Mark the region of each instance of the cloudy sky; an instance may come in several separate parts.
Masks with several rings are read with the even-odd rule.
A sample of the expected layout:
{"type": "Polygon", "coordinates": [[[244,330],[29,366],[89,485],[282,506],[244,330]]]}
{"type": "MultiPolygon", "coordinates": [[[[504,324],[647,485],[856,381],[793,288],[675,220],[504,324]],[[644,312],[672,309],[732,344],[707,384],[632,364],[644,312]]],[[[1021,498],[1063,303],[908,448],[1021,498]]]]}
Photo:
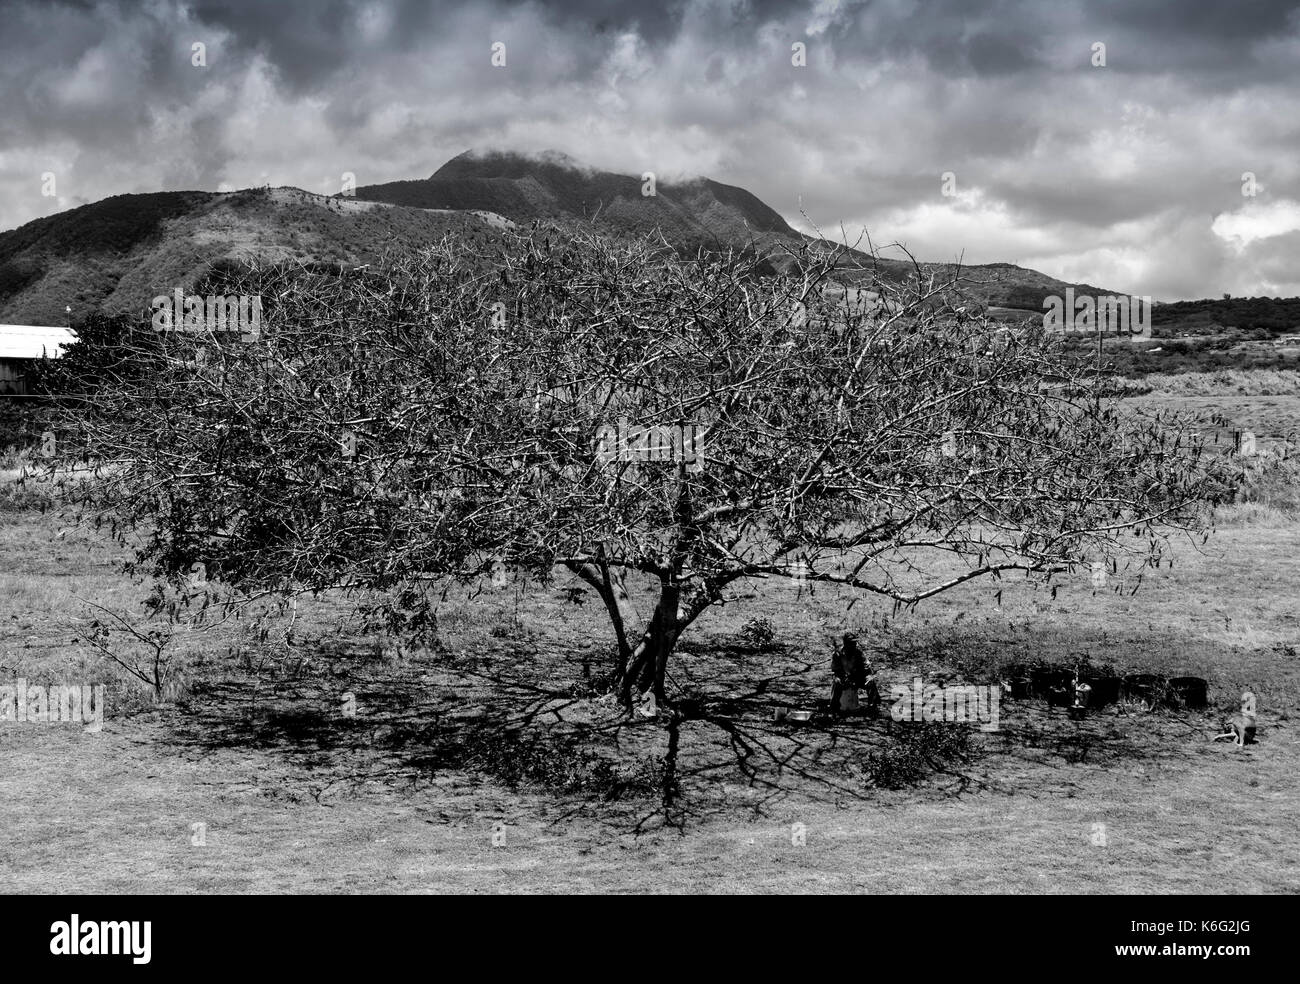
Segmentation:
{"type": "Polygon", "coordinates": [[[1300,4],[1262,0],[1007,0],[976,4],[945,0],[685,0],[670,3],[352,0],[75,2],[7,0],[0,7],[0,229],[114,194],[175,189],[224,190],[269,182],[334,194],[345,171],[362,184],[425,176],[465,148],[557,149],[596,166],[633,173],[700,174],[749,188],[803,230],[867,229],[876,243],[902,242],[922,260],[1013,261],[1063,278],[1165,299],[1233,294],[1300,295],[1300,4]],[[496,42],[505,44],[505,66],[491,64],[496,42]],[[794,65],[796,42],[806,46],[806,65],[794,65]]]}

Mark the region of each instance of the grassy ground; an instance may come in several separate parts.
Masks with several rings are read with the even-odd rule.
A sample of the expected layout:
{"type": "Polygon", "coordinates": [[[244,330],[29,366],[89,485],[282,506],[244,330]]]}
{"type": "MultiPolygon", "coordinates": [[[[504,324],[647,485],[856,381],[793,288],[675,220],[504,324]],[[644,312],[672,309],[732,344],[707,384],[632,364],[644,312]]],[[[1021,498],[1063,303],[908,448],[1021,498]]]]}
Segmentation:
{"type": "Polygon", "coordinates": [[[1185,546],[1134,595],[1094,592],[1084,575],[1052,597],[1014,584],[951,591],[907,617],[821,589],[812,597],[787,582],[769,582],[696,625],[675,661],[672,689],[703,698],[697,714],[672,728],[664,721],[626,724],[598,697],[609,635],[594,602],[575,605],[570,583],[450,599],[440,618],[442,647],[407,651],[336,618],[345,610],[329,599],[304,609],[292,644],[258,644],[238,625],[177,639],[178,699],[160,705],[85,642],[96,604],[124,610],[144,594],[116,571],[117,552],[89,530],[72,531],[29,507],[0,513],[0,682],[108,682],[108,717],[99,735],[72,726],[0,723],[0,863],[11,891],[467,891],[1283,892],[1299,888],[1300,655],[1300,523],[1278,511],[1242,505],[1223,512],[1220,530],[1200,552],[1185,546]],[[914,789],[873,788],[864,756],[898,742],[885,723],[859,719],[799,730],[770,722],[772,704],[808,706],[829,694],[829,638],[856,628],[889,682],[946,672],[984,683],[1003,664],[1020,661],[1111,663],[1118,671],[1205,675],[1211,682],[1212,713],[1102,713],[1078,723],[1039,702],[1003,704],[1000,732],[972,735],[972,750],[914,789]],[[1246,685],[1260,695],[1260,745],[1241,749],[1208,740],[1246,685]],[[521,786],[506,781],[522,749],[482,739],[506,720],[550,741],[521,786]],[[675,743],[679,793],[667,812],[645,783],[675,743]],[[767,648],[742,641],[744,622],[761,614],[777,631],[767,648]],[[588,754],[563,743],[580,735],[588,754]]]}

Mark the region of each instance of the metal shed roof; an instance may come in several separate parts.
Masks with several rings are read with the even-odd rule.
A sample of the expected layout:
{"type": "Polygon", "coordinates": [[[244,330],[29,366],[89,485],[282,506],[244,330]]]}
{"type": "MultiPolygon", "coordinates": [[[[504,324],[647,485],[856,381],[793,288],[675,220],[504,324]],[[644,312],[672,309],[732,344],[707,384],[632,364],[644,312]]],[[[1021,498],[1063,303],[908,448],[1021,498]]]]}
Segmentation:
{"type": "Polygon", "coordinates": [[[66,347],[76,340],[76,334],[68,327],[0,324],[0,358],[19,359],[58,358],[66,347]]]}

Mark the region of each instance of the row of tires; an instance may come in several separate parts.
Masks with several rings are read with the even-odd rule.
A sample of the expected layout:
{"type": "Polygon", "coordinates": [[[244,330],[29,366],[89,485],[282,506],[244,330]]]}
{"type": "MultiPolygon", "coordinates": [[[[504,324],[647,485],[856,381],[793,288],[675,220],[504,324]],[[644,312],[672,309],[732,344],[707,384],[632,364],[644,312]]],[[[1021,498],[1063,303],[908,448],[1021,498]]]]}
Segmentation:
{"type": "MultiPolygon", "coordinates": [[[[1152,708],[1161,707],[1198,710],[1208,708],[1208,683],[1204,678],[1188,676],[1168,678],[1153,674],[1132,674],[1124,676],[1091,676],[1084,674],[1078,680],[1092,688],[1087,692],[1087,707],[1097,708],[1123,701],[1143,703],[1152,708]]],[[[1076,698],[1074,671],[1059,669],[1033,669],[1026,674],[1009,678],[1009,697],[1017,700],[1044,699],[1054,706],[1072,706],[1076,698]]]]}

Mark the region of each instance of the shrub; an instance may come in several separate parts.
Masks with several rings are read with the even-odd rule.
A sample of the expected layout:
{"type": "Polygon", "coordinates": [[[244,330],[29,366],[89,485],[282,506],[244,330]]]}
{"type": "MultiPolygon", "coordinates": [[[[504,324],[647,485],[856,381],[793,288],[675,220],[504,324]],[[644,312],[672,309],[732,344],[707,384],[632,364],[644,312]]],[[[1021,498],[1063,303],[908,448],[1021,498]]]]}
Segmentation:
{"type": "Polygon", "coordinates": [[[37,485],[29,481],[23,482],[4,474],[0,474],[0,512],[16,512],[32,510],[44,511],[53,507],[56,502],[46,486],[37,485]]]}
{"type": "Polygon", "coordinates": [[[1300,459],[1283,457],[1277,454],[1265,452],[1249,463],[1244,470],[1242,480],[1236,496],[1236,502],[1243,504],[1256,504],[1285,513],[1300,512],[1300,459]]]}
{"type": "Polygon", "coordinates": [[[873,786],[888,789],[902,789],[921,784],[932,772],[945,770],[953,760],[967,761],[972,754],[968,727],[937,723],[909,725],[896,733],[894,743],[879,751],[867,753],[862,762],[866,780],[873,786]]]}
{"type": "Polygon", "coordinates": [[[775,629],[771,621],[765,617],[756,617],[747,620],[739,631],[739,635],[746,644],[759,648],[766,649],[774,643],[776,636],[775,629]]]}
{"type": "Polygon", "coordinates": [[[1294,370],[1280,369],[1253,370],[1248,372],[1233,369],[1204,373],[1191,373],[1176,375],[1157,373],[1148,374],[1143,381],[1151,391],[1172,395],[1196,396],[1241,395],[1289,395],[1300,393],[1300,374],[1294,370]]]}
{"type": "Polygon", "coordinates": [[[516,730],[500,728],[474,733],[463,742],[461,765],[468,770],[490,777],[510,787],[535,786],[555,792],[615,799],[622,797],[640,798],[663,795],[667,774],[663,761],[647,755],[630,766],[621,766],[584,748],[574,738],[533,737],[516,730]]]}

